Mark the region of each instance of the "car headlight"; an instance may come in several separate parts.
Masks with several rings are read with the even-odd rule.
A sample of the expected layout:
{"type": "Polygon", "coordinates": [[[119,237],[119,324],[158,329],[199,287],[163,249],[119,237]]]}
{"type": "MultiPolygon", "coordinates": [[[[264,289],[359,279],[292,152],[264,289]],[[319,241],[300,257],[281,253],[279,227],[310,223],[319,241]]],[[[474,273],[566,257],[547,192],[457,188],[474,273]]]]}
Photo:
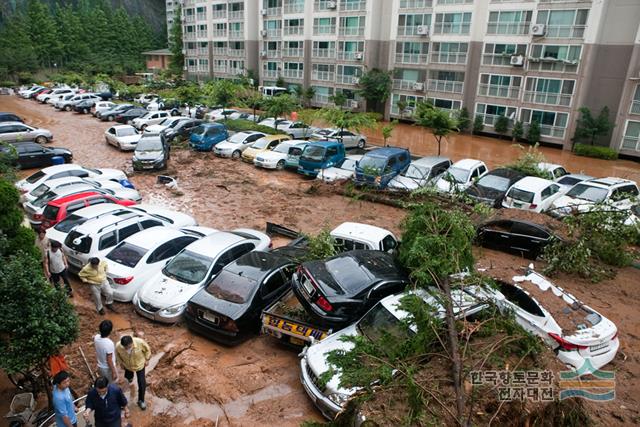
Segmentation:
{"type": "Polygon", "coordinates": [[[155,163],[159,163],[163,161],[164,161],[164,157],[162,156],[159,157],[154,160],[155,163]]]}
{"type": "Polygon", "coordinates": [[[339,393],[333,393],[328,396],[328,397],[330,401],[339,406],[343,406],[346,401],[348,400],[349,396],[345,394],[339,393]]]}
{"type": "Polygon", "coordinates": [[[132,159],[133,162],[136,162],[141,161],[135,156],[133,156],[132,159]]]}
{"type": "Polygon", "coordinates": [[[132,302],[134,305],[138,305],[139,301],[138,293],[134,294],[134,295],[132,299],[132,302]]]}
{"type": "Polygon", "coordinates": [[[159,313],[162,316],[172,316],[181,313],[185,308],[187,304],[185,303],[183,304],[176,305],[160,310],[159,313]]]}

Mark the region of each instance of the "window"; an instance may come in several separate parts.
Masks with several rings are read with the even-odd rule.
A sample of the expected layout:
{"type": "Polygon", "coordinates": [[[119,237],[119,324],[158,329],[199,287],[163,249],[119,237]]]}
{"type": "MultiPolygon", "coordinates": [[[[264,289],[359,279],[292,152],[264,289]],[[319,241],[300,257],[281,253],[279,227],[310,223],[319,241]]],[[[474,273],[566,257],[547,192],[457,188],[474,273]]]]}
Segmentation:
{"type": "Polygon", "coordinates": [[[510,118],[515,118],[517,110],[516,107],[512,107],[500,105],[486,104],[482,103],[478,103],[476,106],[476,114],[482,116],[484,120],[484,124],[488,126],[493,126],[498,117],[503,116],[510,118]]]}
{"type": "Polygon", "coordinates": [[[97,205],[100,204],[111,203],[111,201],[104,197],[97,197],[89,200],[88,201],[88,205],[91,206],[97,205]]]}
{"type": "Polygon", "coordinates": [[[398,36],[414,36],[418,35],[418,26],[431,26],[431,14],[400,14],[398,17],[398,36]]]}
{"type": "Polygon", "coordinates": [[[365,21],[365,16],[350,16],[346,17],[340,17],[340,35],[349,36],[359,36],[364,35],[365,21]]]}
{"type": "Polygon", "coordinates": [[[489,13],[489,20],[487,30],[487,34],[495,34],[518,35],[528,34],[530,24],[532,16],[532,11],[495,11],[489,13]]]}
{"type": "Polygon", "coordinates": [[[434,34],[469,34],[472,14],[469,11],[464,13],[440,13],[436,14],[434,32],[434,34]]]}
{"type": "Polygon", "coordinates": [[[535,103],[555,105],[570,106],[575,84],[575,80],[547,79],[546,78],[527,78],[524,101],[535,103]]]}
{"type": "Polygon", "coordinates": [[[121,241],[134,234],[140,231],[140,227],[138,223],[137,223],[129,225],[123,228],[119,231],[119,241],[121,241]]]}
{"type": "Polygon", "coordinates": [[[582,45],[550,45],[534,44],[531,48],[529,59],[528,68],[532,70],[547,71],[557,71],[576,72],[581,55],[582,45]]]}
{"type": "Polygon", "coordinates": [[[544,189],[541,193],[541,199],[544,200],[559,191],[559,186],[553,184],[544,189]]]}
{"type": "Polygon", "coordinates": [[[465,64],[467,59],[468,43],[442,42],[434,42],[432,48],[431,61],[437,63],[444,63],[465,64]]]}
{"type": "Polygon", "coordinates": [[[98,250],[102,250],[115,246],[117,242],[116,232],[115,231],[111,231],[102,236],[99,241],[98,250]]]}
{"type": "Polygon", "coordinates": [[[536,302],[522,290],[514,286],[502,282],[498,282],[498,286],[501,292],[505,297],[509,301],[520,308],[533,315],[543,317],[544,314],[536,302]]]}
{"type": "Polygon", "coordinates": [[[338,154],[338,150],[337,147],[329,147],[328,149],[327,147],[326,155],[327,157],[334,156],[338,154]]]}
{"type": "Polygon", "coordinates": [[[140,227],[141,225],[142,229],[146,229],[157,226],[163,226],[163,223],[159,221],[155,220],[149,220],[151,219],[147,220],[143,220],[140,224],[140,227]]]}
{"type": "Polygon", "coordinates": [[[267,297],[280,290],[281,290],[287,281],[281,270],[277,270],[268,277],[265,281],[261,289],[261,293],[263,297],[267,297]]]}
{"type": "Polygon", "coordinates": [[[542,10],[537,13],[536,24],[543,24],[547,25],[545,37],[550,38],[582,38],[586,27],[589,9],[580,9],[576,10],[542,10]]]}
{"type": "Polygon", "coordinates": [[[620,149],[624,149],[640,151],[640,122],[628,120],[626,123],[625,133],[621,143],[620,149]]]}
{"type": "Polygon", "coordinates": [[[540,125],[541,131],[541,135],[557,138],[564,138],[569,116],[569,113],[564,113],[549,111],[527,109],[523,108],[521,111],[521,120],[525,123],[529,124],[533,121],[537,121],[540,125]]]}
{"type": "Polygon", "coordinates": [[[234,260],[240,257],[245,254],[250,252],[255,249],[255,244],[251,243],[243,243],[231,249],[231,254],[232,260],[234,260]]]}
{"type": "Polygon", "coordinates": [[[481,74],[480,79],[480,84],[478,88],[478,94],[484,96],[497,97],[513,99],[517,99],[519,96],[519,90],[523,77],[510,75],[492,74],[481,74]]]}
{"type": "Polygon", "coordinates": [[[638,189],[633,185],[626,185],[612,191],[611,198],[614,202],[625,200],[638,195],[638,189]]]}
{"type": "Polygon", "coordinates": [[[510,60],[511,56],[518,55],[525,56],[527,49],[527,45],[523,44],[501,44],[487,43],[484,47],[483,59],[482,61],[483,65],[506,66],[511,67],[510,60]]]}

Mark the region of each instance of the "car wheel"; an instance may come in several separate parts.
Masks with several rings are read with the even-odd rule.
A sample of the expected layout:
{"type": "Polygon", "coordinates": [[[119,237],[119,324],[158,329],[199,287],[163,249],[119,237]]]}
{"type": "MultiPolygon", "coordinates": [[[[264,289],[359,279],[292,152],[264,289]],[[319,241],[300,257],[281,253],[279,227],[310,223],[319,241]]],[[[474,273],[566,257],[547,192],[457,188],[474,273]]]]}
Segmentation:
{"type": "Polygon", "coordinates": [[[108,121],[114,121],[115,117],[113,115],[109,115],[107,118],[108,121]]]}
{"type": "Polygon", "coordinates": [[[88,114],[89,110],[86,108],[83,109],[83,114],[88,114]]]}
{"type": "Polygon", "coordinates": [[[232,159],[236,160],[240,158],[241,154],[241,151],[237,150],[233,152],[231,156],[232,158],[232,159]]]}
{"type": "Polygon", "coordinates": [[[363,149],[365,147],[366,143],[367,142],[363,139],[361,139],[360,141],[359,139],[357,146],[359,149],[363,149]]]}
{"type": "Polygon", "coordinates": [[[69,105],[68,105],[64,107],[65,111],[67,111],[67,112],[71,111],[72,107],[69,105]]]}
{"type": "Polygon", "coordinates": [[[292,140],[296,139],[294,135],[293,134],[289,134],[289,136],[292,140]]]}
{"type": "Polygon", "coordinates": [[[180,113],[178,111],[174,110],[172,112],[171,110],[171,114],[172,116],[176,116],[180,113]]]}
{"type": "Polygon", "coordinates": [[[45,136],[41,135],[36,138],[35,137],[35,142],[39,144],[43,144],[48,142],[48,140],[45,136]]]}
{"type": "Polygon", "coordinates": [[[144,132],[147,127],[147,125],[145,124],[141,126],[140,130],[144,132]]]}
{"type": "Polygon", "coordinates": [[[281,160],[277,163],[276,168],[278,170],[283,170],[285,167],[285,161],[283,160],[281,160]]]}

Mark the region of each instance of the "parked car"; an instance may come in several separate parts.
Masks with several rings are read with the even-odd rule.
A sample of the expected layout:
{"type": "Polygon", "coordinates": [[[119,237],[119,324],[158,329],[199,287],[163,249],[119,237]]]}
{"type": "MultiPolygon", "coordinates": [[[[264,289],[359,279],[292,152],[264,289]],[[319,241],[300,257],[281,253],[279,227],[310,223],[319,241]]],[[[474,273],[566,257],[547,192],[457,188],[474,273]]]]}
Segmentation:
{"type": "Polygon", "coordinates": [[[143,116],[148,113],[144,108],[138,107],[134,107],[121,112],[116,114],[115,119],[116,122],[124,124],[130,124],[133,120],[143,116]]]}
{"type": "Polygon", "coordinates": [[[249,163],[253,163],[256,157],[268,151],[272,150],[282,142],[290,139],[289,135],[268,135],[258,139],[249,147],[244,150],[241,155],[242,160],[249,163]]]}
{"type": "Polygon", "coordinates": [[[357,162],[361,160],[362,155],[348,155],[333,166],[320,169],[315,179],[317,179],[327,183],[331,183],[336,181],[349,180],[353,179],[355,175],[355,170],[357,162]]]}
{"type": "Polygon", "coordinates": [[[353,250],[324,260],[304,262],[292,278],[292,287],[296,296],[309,315],[320,324],[333,328],[344,327],[361,316],[377,302],[388,295],[402,291],[409,282],[408,276],[392,255],[381,251],[363,250],[353,250]]]}
{"type": "Polygon", "coordinates": [[[154,125],[150,125],[145,128],[143,132],[154,133],[163,133],[166,135],[167,130],[172,129],[176,126],[183,121],[192,120],[188,117],[176,116],[168,117],[159,123],[154,125]]]}
{"type": "Polygon", "coordinates": [[[204,123],[193,129],[190,136],[189,144],[192,149],[199,151],[212,151],[215,145],[225,140],[229,137],[226,127],[222,124],[218,123],[204,123]]]}
{"type": "Polygon", "coordinates": [[[302,122],[298,121],[286,121],[278,124],[278,131],[289,135],[293,139],[303,140],[311,137],[318,129],[310,126],[302,122]]]}
{"type": "Polygon", "coordinates": [[[159,133],[144,133],[141,137],[136,145],[132,159],[133,169],[137,171],[155,169],[166,169],[170,155],[170,146],[167,142],[163,134],[159,133]]]}
{"type": "Polygon", "coordinates": [[[22,98],[29,99],[33,94],[42,90],[45,89],[43,86],[38,85],[34,85],[26,89],[20,90],[18,91],[18,95],[22,97],[22,98]]]}
{"type": "Polygon", "coordinates": [[[228,118],[233,114],[238,114],[240,113],[236,110],[232,109],[219,109],[221,110],[216,110],[211,112],[206,115],[209,121],[217,121],[224,120],[228,118]]]}
{"type": "Polygon", "coordinates": [[[258,122],[259,125],[264,126],[270,127],[276,129],[276,125],[279,125],[278,126],[282,123],[287,121],[286,119],[282,118],[274,118],[270,117],[272,118],[266,118],[263,120],[258,122]]]}
{"type": "Polygon", "coordinates": [[[289,154],[290,149],[301,143],[305,142],[302,140],[285,140],[280,143],[272,150],[259,153],[255,158],[253,162],[255,166],[267,169],[271,169],[284,170],[286,164],[286,160],[289,154]]]}
{"type": "Polygon", "coordinates": [[[571,173],[573,174],[568,174],[561,177],[554,181],[560,186],[560,192],[564,193],[568,192],[573,186],[581,182],[591,180],[595,178],[589,175],[581,174],[575,174],[571,173]]]}
{"type": "Polygon", "coordinates": [[[560,178],[570,173],[562,166],[558,164],[555,164],[543,162],[539,162],[537,165],[540,170],[549,174],[550,174],[550,179],[556,181],[560,178]]]}
{"type": "Polygon", "coordinates": [[[110,101],[100,101],[95,103],[91,111],[92,115],[98,118],[100,113],[108,111],[116,107],[117,104],[114,103],[110,101]]]}
{"type": "Polygon", "coordinates": [[[60,109],[59,105],[62,105],[63,102],[69,101],[76,96],[76,93],[68,93],[70,94],[66,94],[54,97],[51,98],[52,102],[51,103],[54,107],[56,109],[60,109]]]}
{"type": "Polygon", "coordinates": [[[19,181],[15,184],[21,193],[27,193],[44,182],[54,179],[72,176],[83,177],[88,177],[93,179],[102,181],[109,180],[122,183],[124,181],[128,181],[126,175],[121,170],[105,168],[100,169],[86,168],[76,164],[66,164],[47,167],[19,181]]]}
{"type": "Polygon", "coordinates": [[[58,101],[55,105],[56,109],[67,111],[71,111],[77,103],[87,100],[92,100],[95,102],[101,101],[103,99],[98,95],[90,93],[83,93],[81,94],[77,94],[67,100],[58,101]]]}
{"type": "Polygon", "coordinates": [[[279,298],[290,289],[290,281],[296,265],[291,259],[274,253],[259,251],[254,251],[246,254],[224,267],[220,273],[202,289],[197,292],[188,302],[184,315],[188,328],[226,345],[236,345],[259,332],[261,324],[260,316],[263,309],[279,298]]]}
{"type": "Polygon", "coordinates": [[[78,102],[73,105],[73,110],[78,113],[85,114],[89,114],[91,110],[95,105],[96,101],[92,99],[86,99],[88,100],[83,100],[78,102]]]}
{"type": "Polygon", "coordinates": [[[528,176],[518,181],[509,188],[502,202],[502,206],[506,208],[511,208],[541,212],[547,210],[560,195],[560,186],[552,181],[537,177],[528,176]]]}
{"type": "Polygon", "coordinates": [[[227,117],[232,120],[245,120],[250,121],[255,123],[259,122],[259,117],[256,115],[250,113],[242,112],[236,112],[238,113],[233,113],[227,117]]]}
{"type": "Polygon", "coordinates": [[[168,141],[173,141],[177,137],[188,139],[194,129],[201,125],[204,122],[200,119],[189,118],[189,120],[179,121],[173,129],[167,129],[165,133],[168,141]]]}
{"type": "Polygon", "coordinates": [[[335,166],[342,163],[342,161],[345,157],[345,149],[343,144],[337,141],[311,141],[304,149],[300,156],[297,172],[303,175],[315,178],[321,171],[335,166]]]}
{"type": "Polygon", "coordinates": [[[138,191],[132,188],[126,187],[120,183],[112,181],[100,181],[85,177],[83,178],[73,176],[49,180],[41,184],[28,193],[24,194],[21,200],[25,202],[33,201],[48,191],[60,189],[69,186],[75,186],[83,184],[87,184],[96,189],[103,190],[107,193],[122,199],[129,199],[137,202],[141,201],[141,197],[138,191]]]}
{"type": "Polygon", "coordinates": [[[71,151],[65,148],[56,147],[48,148],[34,142],[22,142],[11,145],[0,145],[0,153],[11,153],[15,148],[15,165],[21,169],[40,168],[53,165],[53,158],[58,157],[62,158],[66,164],[73,162],[73,156],[71,151]]]}
{"type": "Polygon", "coordinates": [[[121,214],[125,214],[131,212],[117,204],[98,204],[83,208],[82,208],[72,213],[56,224],[46,230],[46,237],[51,241],[64,242],[69,232],[75,227],[93,219],[103,216],[111,214],[115,212],[116,215],[121,214]]]}
{"type": "Polygon", "coordinates": [[[246,253],[256,250],[263,251],[268,249],[271,243],[269,236],[254,230],[240,229],[229,232],[219,232],[211,234],[187,246],[179,253],[163,268],[161,272],[149,279],[140,289],[133,298],[134,307],[137,313],[152,320],[168,323],[174,323],[180,320],[188,302],[195,294],[220,273],[223,267],[246,253]]]}
{"type": "Polygon", "coordinates": [[[80,193],[74,194],[50,201],[43,210],[42,217],[42,221],[40,227],[46,229],[55,225],[66,218],[69,214],[86,207],[99,204],[116,204],[122,206],[128,206],[135,205],[136,201],[125,199],[121,199],[108,194],[104,194],[95,190],[91,190],[80,193]]]}
{"type": "Polygon", "coordinates": [[[310,143],[307,141],[301,141],[294,145],[295,146],[290,147],[285,160],[285,167],[297,171],[299,164],[299,160],[305,147],[310,143]]]}
{"type": "Polygon", "coordinates": [[[46,93],[42,93],[36,97],[36,100],[44,104],[45,103],[50,103],[49,101],[53,98],[60,95],[75,93],[75,90],[70,88],[57,88],[50,91],[52,92],[46,93]]]}
{"type": "Polygon", "coordinates": [[[0,122],[0,142],[7,142],[9,143],[27,141],[34,141],[39,144],[42,144],[52,142],[53,138],[52,132],[46,129],[38,128],[19,122],[0,122]]]}
{"type": "Polygon", "coordinates": [[[139,103],[145,105],[160,97],[156,94],[152,93],[143,93],[134,98],[134,101],[139,103]]]}
{"type": "Polygon", "coordinates": [[[15,114],[14,113],[6,112],[0,112],[0,123],[5,122],[17,122],[24,123],[24,120],[15,114]]]}
{"type": "Polygon", "coordinates": [[[634,181],[613,177],[599,178],[578,183],[565,194],[555,200],[548,211],[552,216],[561,217],[577,212],[586,212],[593,208],[596,204],[605,204],[617,209],[628,210],[632,205],[633,199],[638,197],[639,193],[638,186],[634,181]]]}
{"type": "Polygon", "coordinates": [[[149,279],[158,274],[167,263],[179,252],[187,246],[200,238],[179,230],[166,227],[154,227],[134,234],[123,240],[108,253],[105,258],[108,266],[107,279],[113,291],[114,300],[124,302],[130,302],[135,294],[149,279]]]}
{"type": "Polygon", "coordinates": [[[72,88],[67,92],[63,92],[56,94],[50,95],[46,102],[48,104],[55,106],[55,103],[61,100],[69,99],[77,94],[77,89],[72,88]]]}
{"type": "Polygon", "coordinates": [[[390,180],[387,187],[392,190],[407,191],[411,191],[428,186],[432,186],[439,178],[452,164],[451,160],[445,157],[435,156],[431,157],[424,157],[411,161],[407,169],[401,172],[390,180]]]}
{"type": "Polygon", "coordinates": [[[332,129],[320,129],[311,135],[311,139],[324,140],[337,140],[343,143],[346,148],[354,148],[356,147],[362,149],[365,147],[367,140],[366,136],[352,132],[348,130],[332,129]]]}
{"type": "Polygon", "coordinates": [[[475,201],[487,204],[495,208],[501,207],[502,201],[509,188],[524,177],[523,173],[507,168],[500,168],[489,172],[478,180],[465,190],[465,193],[475,201]]]}
{"type": "Polygon", "coordinates": [[[132,104],[116,104],[113,108],[103,111],[97,111],[95,116],[101,119],[101,121],[115,121],[116,116],[129,110],[136,107],[132,104]]]}
{"type": "Polygon", "coordinates": [[[356,165],[354,180],[356,184],[373,186],[381,189],[386,188],[389,182],[396,176],[408,168],[411,160],[410,152],[405,148],[389,147],[385,147],[372,150],[367,152],[356,165]]]}
{"type": "Polygon", "coordinates": [[[476,231],[476,243],[484,247],[511,253],[535,260],[542,252],[545,247],[554,240],[558,238],[548,229],[544,226],[526,221],[514,219],[498,220],[486,222],[478,227],[476,231]]]}
{"type": "Polygon", "coordinates": [[[44,87],[37,90],[29,95],[29,99],[37,99],[37,95],[38,96],[42,94],[47,94],[51,93],[52,90],[48,88],[44,87]]]}
{"type": "Polygon", "coordinates": [[[143,115],[132,120],[132,124],[136,129],[144,131],[147,126],[158,124],[168,117],[170,117],[170,113],[165,111],[152,111],[146,113],[143,115]]]}
{"type": "Polygon", "coordinates": [[[22,204],[28,221],[33,228],[37,228],[42,224],[43,212],[46,206],[49,202],[66,196],[80,193],[92,190],[94,188],[87,183],[76,183],[74,185],[51,189],[34,200],[26,201],[22,204]]]}
{"type": "Polygon", "coordinates": [[[266,136],[265,133],[252,131],[240,131],[231,136],[226,140],[216,144],[213,151],[217,156],[236,159],[239,159],[243,151],[259,139],[266,136]]]}
{"type": "Polygon", "coordinates": [[[441,177],[436,183],[436,188],[438,191],[452,193],[457,191],[461,192],[470,187],[476,179],[480,178],[488,173],[488,169],[483,161],[472,159],[463,159],[454,163],[441,177]]]}
{"type": "Polygon", "coordinates": [[[131,125],[116,125],[109,128],[105,131],[105,141],[121,150],[135,150],[137,143],[142,135],[131,125]]]}

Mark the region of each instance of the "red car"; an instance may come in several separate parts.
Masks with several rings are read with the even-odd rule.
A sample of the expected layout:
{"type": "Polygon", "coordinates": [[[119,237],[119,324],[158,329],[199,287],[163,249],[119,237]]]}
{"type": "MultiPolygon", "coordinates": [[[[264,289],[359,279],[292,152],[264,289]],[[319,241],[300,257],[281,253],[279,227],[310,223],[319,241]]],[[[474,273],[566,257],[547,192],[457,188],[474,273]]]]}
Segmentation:
{"type": "Polygon", "coordinates": [[[43,212],[41,227],[46,229],[55,225],[64,219],[73,212],[86,207],[104,203],[113,203],[125,206],[136,205],[135,201],[124,199],[120,199],[111,195],[101,193],[94,191],[86,191],[57,199],[48,203],[43,212]]]}

